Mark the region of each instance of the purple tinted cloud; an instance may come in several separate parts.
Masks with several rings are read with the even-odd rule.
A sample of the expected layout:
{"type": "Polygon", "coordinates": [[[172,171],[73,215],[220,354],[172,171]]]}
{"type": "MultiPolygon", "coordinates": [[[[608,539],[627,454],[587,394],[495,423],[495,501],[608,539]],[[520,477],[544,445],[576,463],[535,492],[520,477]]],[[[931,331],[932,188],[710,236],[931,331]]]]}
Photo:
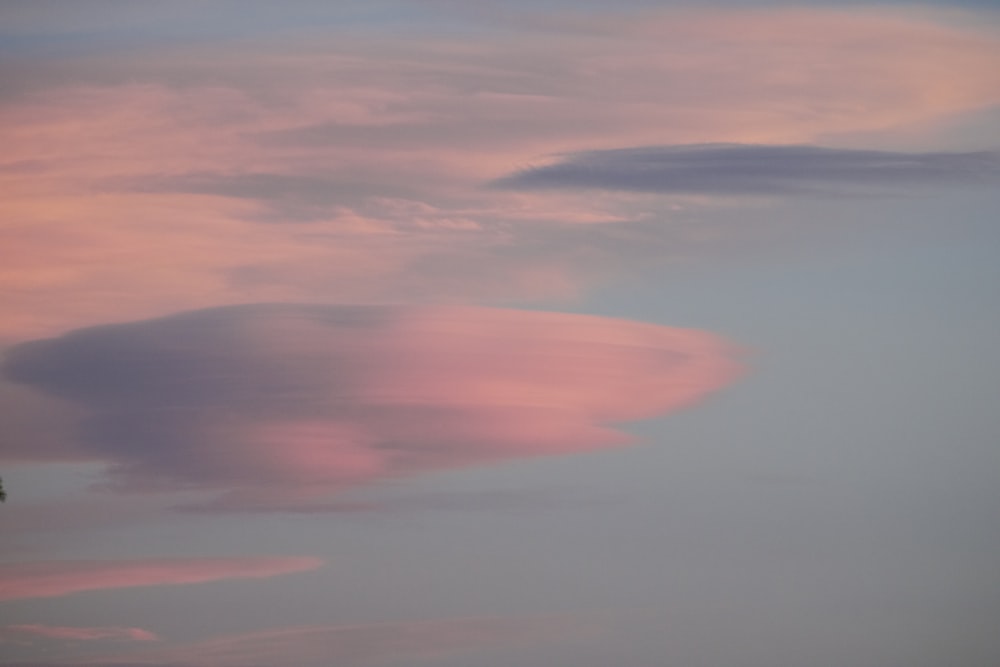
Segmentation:
{"type": "Polygon", "coordinates": [[[676,194],[742,195],[813,195],[852,191],[883,191],[935,185],[978,185],[1000,182],[1000,153],[991,151],[914,153],[830,148],[802,145],[696,144],[671,146],[653,146],[579,152],[564,155],[554,164],[526,169],[493,182],[495,186],[508,189],[597,189],[676,194]]]}
{"type": "Polygon", "coordinates": [[[183,313],[165,318],[79,330],[58,338],[22,344],[11,349],[4,369],[9,378],[84,407],[89,413],[78,443],[81,456],[109,463],[115,488],[131,490],[201,490],[224,493],[215,505],[233,509],[288,508],[316,510],[331,493],[391,477],[534,456],[567,454],[629,443],[630,437],[609,425],[678,410],[729,384],[740,372],[729,345],[706,332],[580,315],[464,307],[342,306],[272,304],[229,307],[183,313]]]}

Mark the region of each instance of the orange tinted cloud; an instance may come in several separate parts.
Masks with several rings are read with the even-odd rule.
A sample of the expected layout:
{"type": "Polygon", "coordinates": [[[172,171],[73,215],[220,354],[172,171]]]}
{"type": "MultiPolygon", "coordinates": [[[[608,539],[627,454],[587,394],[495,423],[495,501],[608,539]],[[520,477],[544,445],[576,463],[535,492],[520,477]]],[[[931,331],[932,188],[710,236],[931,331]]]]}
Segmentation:
{"type": "Polygon", "coordinates": [[[390,477],[532,456],[567,454],[625,444],[632,438],[612,427],[615,423],[657,416],[689,406],[732,382],[740,371],[732,346],[706,332],[583,315],[464,307],[270,305],[224,307],[121,325],[79,330],[60,338],[23,344],[10,350],[5,370],[9,378],[84,407],[91,413],[79,439],[79,450],[110,465],[111,478],[120,489],[169,488],[225,492],[215,504],[229,508],[314,507],[332,493],[390,477]]]}
{"type": "Polygon", "coordinates": [[[284,557],[280,558],[207,558],[100,561],[62,561],[4,564],[0,566],[0,600],[56,597],[85,591],[147,586],[188,584],[238,578],[263,578],[315,569],[324,564],[320,559],[301,557],[284,557]]]}
{"type": "Polygon", "coordinates": [[[22,641],[35,638],[40,639],[68,641],[87,641],[111,639],[116,640],[141,641],[155,641],[159,639],[156,635],[144,629],[129,627],[85,627],[53,626],[38,624],[8,625],[0,629],[0,643],[6,634],[12,641],[22,641]]]}

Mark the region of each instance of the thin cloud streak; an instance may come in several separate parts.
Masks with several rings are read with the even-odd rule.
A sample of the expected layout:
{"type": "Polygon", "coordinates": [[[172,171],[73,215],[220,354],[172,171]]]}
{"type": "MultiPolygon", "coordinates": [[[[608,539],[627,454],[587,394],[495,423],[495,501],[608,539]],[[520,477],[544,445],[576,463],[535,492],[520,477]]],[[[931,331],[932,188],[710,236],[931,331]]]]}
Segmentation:
{"type": "Polygon", "coordinates": [[[229,579],[264,578],[316,569],[325,564],[320,559],[306,557],[285,557],[281,558],[207,558],[88,561],[60,561],[0,564],[0,601],[57,597],[88,591],[136,587],[201,583],[229,579]]]}
{"type": "Polygon", "coordinates": [[[420,659],[508,646],[516,647],[592,635],[602,629],[599,618],[582,614],[573,614],[512,617],[488,617],[441,619],[350,625],[322,625],[282,628],[216,638],[183,646],[104,657],[99,660],[82,660],[69,663],[44,663],[52,665],[104,666],[187,667],[266,667],[291,664],[306,667],[325,667],[332,665],[351,667],[396,658],[420,659]]]}
{"type": "Polygon", "coordinates": [[[1000,181],[1000,152],[912,153],[803,146],[782,146],[706,144],[677,146],[656,146],[580,152],[564,156],[552,164],[527,169],[494,182],[495,187],[517,189],[601,189],[673,194],[743,195],[822,195],[826,194],[905,191],[914,187],[964,185],[997,185],[1000,181]]]}
{"type": "Polygon", "coordinates": [[[93,627],[55,626],[40,624],[20,624],[0,627],[0,643],[5,641],[22,642],[34,639],[64,641],[88,641],[109,640],[132,641],[158,641],[160,638],[150,631],[139,628],[129,627],[93,627]]]}
{"type": "Polygon", "coordinates": [[[11,349],[3,371],[10,379],[77,404],[90,412],[76,447],[81,454],[110,464],[110,485],[118,490],[196,490],[224,493],[208,506],[235,509],[316,509],[330,494],[394,477],[537,456],[562,455],[627,444],[632,439],[610,425],[682,410],[733,382],[741,370],[734,347],[706,332],[573,314],[464,307],[266,305],[199,310],[166,318],[80,330],[60,338],[27,343],[11,349]]]}

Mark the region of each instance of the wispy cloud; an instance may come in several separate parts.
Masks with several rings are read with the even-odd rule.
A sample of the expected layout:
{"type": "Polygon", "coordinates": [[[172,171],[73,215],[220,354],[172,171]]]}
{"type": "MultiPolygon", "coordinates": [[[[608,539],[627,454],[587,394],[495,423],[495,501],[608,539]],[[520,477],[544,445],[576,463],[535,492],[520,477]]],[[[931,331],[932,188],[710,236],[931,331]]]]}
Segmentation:
{"type": "Polygon", "coordinates": [[[555,163],[527,169],[495,181],[496,187],[517,189],[601,189],[661,193],[723,195],[819,195],[845,192],[889,192],[928,186],[1000,184],[1000,152],[935,152],[913,153],[800,146],[705,144],[677,146],[655,146],[581,152],[563,156],[555,163]]]}
{"type": "Polygon", "coordinates": [[[613,423],[650,417],[686,407],[732,382],[740,370],[731,346],[707,332],[572,314],[463,307],[319,306],[273,304],[222,308],[127,324],[84,329],[56,339],[26,343],[10,350],[4,372],[12,379],[83,406],[92,413],[78,444],[81,453],[109,463],[114,485],[126,489],[189,489],[227,492],[217,503],[228,507],[311,506],[333,492],[390,477],[532,456],[565,454],[624,444],[631,438],[609,426],[613,423]]]}
{"type": "Polygon", "coordinates": [[[56,597],[86,591],[148,586],[191,584],[228,579],[263,578],[315,569],[323,565],[320,559],[301,557],[284,557],[280,558],[206,558],[87,561],[59,561],[5,564],[0,565],[0,600],[56,597]]]}
{"type": "Polygon", "coordinates": [[[596,616],[566,614],[513,617],[485,617],[421,620],[353,625],[322,625],[282,628],[217,638],[182,646],[104,657],[99,660],[80,660],[69,663],[45,663],[52,665],[104,666],[189,667],[266,667],[291,664],[306,667],[325,667],[332,664],[349,667],[395,658],[421,659],[497,647],[530,645],[541,642],[566,640],[599,632],[602,624],[596,616]]]}
{"type": "MultiPolygon", "coordinates": [[[[123,51],[24,65],[0,102],[4,157],[0,162],[3,269],[0,286],[9,296],[0,325],[0,338],[48,335],[85,325],[155,316],[186,309],[265,301],[465,300],[565,296],[588,282],[594,273],[565,251],[531,256],[539,225],[634,221],[650,211],[640,202],[588,191],[520,192],[480,187],[545,154],[712,141],[766,144],[813,142],[832,135],[912,126],[999,104],[1000,39],[984,31],[913,12],[782,8],[756,11],[711,9],[550,16],[469,34],[429,37],[419,32],[359,35],[332,31],[309,39],[186,44],[183,48],[122,46],[123,51]]],[[[661,225],[661,237],[674,242],[671,225],[661,225]]],[[[605,239],[588,245],[601,253],[605,239]]]]}
{"type": "Polygon", "coordinates": [[[131,627],[95,627],[55,626],[40,624],[21,624],[0,627],[0,643],[7,641],[21,642],[35,639],[65,641],[85,641],[108,640],[135,641],[156,641],[160,638],[148,630],[131,627]]]}

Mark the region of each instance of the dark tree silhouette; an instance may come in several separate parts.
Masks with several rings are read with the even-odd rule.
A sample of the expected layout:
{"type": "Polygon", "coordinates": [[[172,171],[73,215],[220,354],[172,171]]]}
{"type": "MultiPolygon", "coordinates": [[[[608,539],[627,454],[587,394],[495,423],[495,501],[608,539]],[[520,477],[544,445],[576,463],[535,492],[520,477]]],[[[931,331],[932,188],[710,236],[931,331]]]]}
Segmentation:
{"type": "Polygon", "coordinates": [[[2,478],[0,478],[0,502],[5,502],[6,498],[6,493],[3,488],[2,478]]]}

